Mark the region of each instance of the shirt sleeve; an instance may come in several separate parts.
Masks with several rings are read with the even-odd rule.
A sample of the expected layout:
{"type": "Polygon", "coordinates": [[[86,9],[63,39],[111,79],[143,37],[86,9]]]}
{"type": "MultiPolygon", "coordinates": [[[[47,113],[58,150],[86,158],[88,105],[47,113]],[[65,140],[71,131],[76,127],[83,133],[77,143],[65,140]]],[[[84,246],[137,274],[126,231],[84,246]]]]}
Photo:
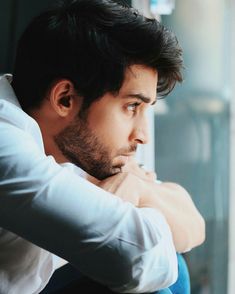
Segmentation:
{"type": "Polygon", "coordinates": [[[65,259],[77,267],[84,274],[118,292],[129,293],[136,293],[151,292],[166,287],[175,282],[177,275],[177,259],[169,227],[163,216],[157,210],[150,208],[137,208],[115,196],[104,191],[75,174],[65,167],[58,165],[52,157],[45,156],[30,134],[14,126],[1,121],[0,128],[0,226],[65,259]]]}

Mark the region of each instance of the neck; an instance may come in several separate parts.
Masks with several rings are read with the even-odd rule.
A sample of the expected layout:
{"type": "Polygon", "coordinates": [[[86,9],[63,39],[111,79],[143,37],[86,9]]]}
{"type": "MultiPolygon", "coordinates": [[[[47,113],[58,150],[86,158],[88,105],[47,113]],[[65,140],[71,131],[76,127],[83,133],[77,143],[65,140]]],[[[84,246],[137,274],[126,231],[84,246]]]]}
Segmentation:
{"type": "Polygon", "coordinates": [[[44,134],[42,131],[44,145],[45,149],[45,150],[46,155],[51,155],[55,158],[56,162],[60,164],[62,163],[69,162],[69,161],[62,153],[59,149],[54,140],[53,137],[48,136],[44,134]]]}
{"type": "Polygon", "coordinates": [[[40,109],[34,109],[36,110],[31,110],[29,114],[36,120],[40,128],[42,134],[45,151],[46,155],[50,155],[54,157],[57,163],[64,163],[69,161],[62,153],[56,144],[54,140],[54,136],[61,130],[56,126],[60,125],[54,122],[56,121],[49,119],[52,117],[44,110],[40,109]]]}

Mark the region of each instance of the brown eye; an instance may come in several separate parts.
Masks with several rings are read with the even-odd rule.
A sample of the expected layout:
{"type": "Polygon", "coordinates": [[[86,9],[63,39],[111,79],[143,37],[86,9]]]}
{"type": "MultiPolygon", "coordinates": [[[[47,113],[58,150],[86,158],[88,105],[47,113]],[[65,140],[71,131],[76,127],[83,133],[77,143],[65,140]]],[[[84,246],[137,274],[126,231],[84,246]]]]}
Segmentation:
{"type": "Polygon", "coordinates": [[[136,108],[141,104],[137,102],[130,104],[127,106],[127,110],[130,111],[134,111],[132,112],[136,111],[136,108]]]}

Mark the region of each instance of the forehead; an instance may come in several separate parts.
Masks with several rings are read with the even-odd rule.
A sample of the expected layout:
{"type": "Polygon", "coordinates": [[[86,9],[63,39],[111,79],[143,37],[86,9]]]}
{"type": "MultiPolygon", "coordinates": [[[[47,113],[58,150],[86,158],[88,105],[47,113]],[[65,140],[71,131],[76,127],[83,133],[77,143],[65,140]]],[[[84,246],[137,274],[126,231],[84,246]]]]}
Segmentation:
{"type": "Polygon", "coordinates": [[[91,121],[91,117],[94,117],[96,121],[100,119],[101,120],[110,119],[110,114],[114,114],[117,110],[116,106],[120,104],[120,102],[124,101],[128,98],[135,98],[141,97],[140,100],[147,100],[149,104],[156,103],[156,95],[158,75],[156,70],[140,65],[132,65],[126,69],[123,85],[117,94],[114,94],[110,92],[105,93],[101,98],[95,101],[90,105],[88,113],[89,120],[91,121]]]}
{"type": "Polygon", "coordinates": [[[119,92],[120,95],[125,94],[128,92],[135,94],[137,93],[141,93],[147,97],[149,97],[155,101],[156,95],[158,77],[157,70],[141,65],[132,65],[126,69],[124,81],[122,86],[119,92]],[[135,93],[132,92],[137,92],[135,93]]]}

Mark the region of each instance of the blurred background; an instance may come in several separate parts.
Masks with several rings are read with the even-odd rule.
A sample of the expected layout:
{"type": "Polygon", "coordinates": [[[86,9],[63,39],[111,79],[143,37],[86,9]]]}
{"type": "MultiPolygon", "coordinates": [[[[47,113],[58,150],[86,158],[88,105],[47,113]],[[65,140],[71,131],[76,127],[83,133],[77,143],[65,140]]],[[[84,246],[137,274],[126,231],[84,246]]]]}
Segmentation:
{"type": "MultiPolygon", "coordinates": [[[[186,0],[176,0],[175,8],[170,16],[162,16],[162,22],[175,32],[184,51],[185,75],[185,80],[182,86],[178,87],[166,100],[163,107],[156,107],[155,119],[156,161],[156,168],[161,179],[175,181],[183,185],[190,193],[200,211],[206,220],[207,239],[204,245],[186,254],[186,258],[190,271],[193,294],[228,293],[228,252],[229,242],[228,235],[229,215],[230,147],[230,122],[231,116],[230,109],[232,96],[230,91],[231,33],[231,19],[232,15],[230,10],[229,1],[203,0],[194,1],[186,0]]],[[[235,293],[234,289],[229,293],[235,293]]]]}
{"type": "MultiPolygon", "coordinates": [[[[158,101],[153,112],[149,114],[152,134],[152,143],[140,152],[139,156],[144,163],[151,168],[155,168],[159,179],[166,181],[175,181],[184,186],[189,192],[206,221],[207,231],[207,239],[203,245],[185,254],[191,277],[192,294],[235,294],[235,239],[233,230],[235,230],[235,186],[234,175],[235,159],[234,152],[235,148],[234,99],[233,95],[235,88],[235,0],[132,0],[127,2],[151,17],[156,17],[176,34],[184,52],[184,83],[176,88],[166,99],[158,101]]],[[[0,0],[0,73],[11,72],[13,63],[17,39],[33,16],[55,0],[42,0],[38,1],[22,0],[0,0]]]]}

